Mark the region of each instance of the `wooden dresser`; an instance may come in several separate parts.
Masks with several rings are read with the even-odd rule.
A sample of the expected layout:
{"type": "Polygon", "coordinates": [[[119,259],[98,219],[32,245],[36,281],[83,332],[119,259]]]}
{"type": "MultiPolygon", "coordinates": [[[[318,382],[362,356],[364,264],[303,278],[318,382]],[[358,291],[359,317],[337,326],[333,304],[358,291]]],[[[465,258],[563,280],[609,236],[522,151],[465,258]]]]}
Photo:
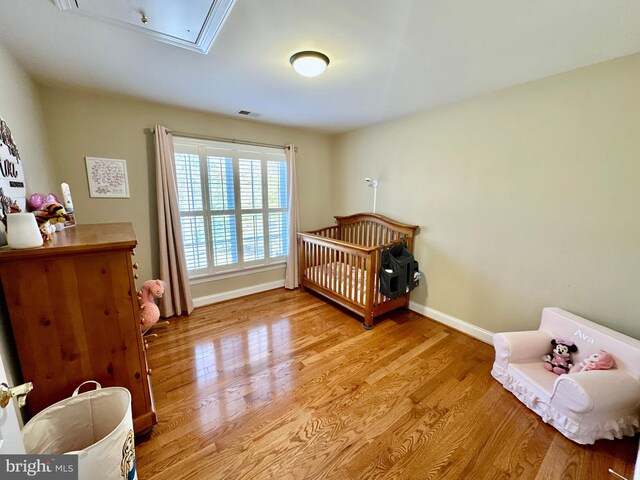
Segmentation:
{"type": "Polygon", "coordinates": [[[157,423],[145,350],[139,327],[139,310],[133,269],[138,267],[132,260],[137,240],[131,223],[110,224],[79,225],[54,234],[52,239],[40,248],[17,250],[0,247],[0,275],[24,381],[33,382],[34,389],[27,398],[27,414],[29,418],[46,407],[69,396],[78,385],[87,380],[96,380],[104,386],[122,386],[131,391],[135,433],[143,434],[157,423]]]}

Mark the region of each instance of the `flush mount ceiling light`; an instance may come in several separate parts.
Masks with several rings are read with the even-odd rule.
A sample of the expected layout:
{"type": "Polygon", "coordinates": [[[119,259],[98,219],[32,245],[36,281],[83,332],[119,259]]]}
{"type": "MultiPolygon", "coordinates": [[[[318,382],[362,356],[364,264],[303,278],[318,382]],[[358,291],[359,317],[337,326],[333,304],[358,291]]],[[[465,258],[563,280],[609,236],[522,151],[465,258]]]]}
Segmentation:
{"type": "Polygon", "coordinates": [[[290,62],[297,73],[306,77],[314,77],[319,75],[324,72],[324,71],[330,62],[329,58],[325,55],[319,52],[313,51],[302,51],[297,53],[296,53],[290,57],[290,62]]]}

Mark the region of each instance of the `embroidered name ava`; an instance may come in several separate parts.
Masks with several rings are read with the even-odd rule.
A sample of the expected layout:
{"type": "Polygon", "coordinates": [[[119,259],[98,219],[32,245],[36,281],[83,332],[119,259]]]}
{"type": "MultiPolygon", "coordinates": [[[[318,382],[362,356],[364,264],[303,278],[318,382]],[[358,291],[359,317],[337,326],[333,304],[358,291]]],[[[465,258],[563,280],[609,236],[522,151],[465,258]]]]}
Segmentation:
{"type": "Polygon", "coordinates": [[[592,344],[594,344],[594,338],[584,333],[583,333],[581,329],[578,329],[574,334],[574,336],[576,336],[583,340],[588,342],[592,344]]]}

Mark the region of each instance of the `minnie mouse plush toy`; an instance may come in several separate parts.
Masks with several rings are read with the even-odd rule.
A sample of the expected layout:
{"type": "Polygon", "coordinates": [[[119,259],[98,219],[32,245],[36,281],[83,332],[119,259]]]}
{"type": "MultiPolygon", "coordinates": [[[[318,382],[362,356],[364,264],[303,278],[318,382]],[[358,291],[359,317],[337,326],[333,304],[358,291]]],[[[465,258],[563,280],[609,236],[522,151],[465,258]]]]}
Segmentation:
{"type": "Polygon", "coordinates": [[[574,365],[571,358],[571,353],[577,352],[577,347],[573,342],[560,339],[553,339],[551,342],[553,349],[551,353],[543,356],[542,359],[544,367],[548,370],[559,375],[569,373],[570,370],[574,365]]]}

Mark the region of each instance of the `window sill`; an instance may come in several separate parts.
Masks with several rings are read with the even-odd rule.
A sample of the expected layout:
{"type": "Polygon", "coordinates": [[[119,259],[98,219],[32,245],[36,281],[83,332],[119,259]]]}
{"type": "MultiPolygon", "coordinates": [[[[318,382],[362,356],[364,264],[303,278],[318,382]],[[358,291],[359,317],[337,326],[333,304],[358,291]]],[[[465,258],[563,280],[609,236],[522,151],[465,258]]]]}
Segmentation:
{"type": "Polygon", "coordinates": [[[286,261],[279,262],[267,265],[263,265],[244,268],[239,270],[235,270],[213,274],[200,275],[188,278],[190,285],[194,285],[216,281],[239,276],[249,275],[261,272],[284,268],[286,265],[286,261]]]}

